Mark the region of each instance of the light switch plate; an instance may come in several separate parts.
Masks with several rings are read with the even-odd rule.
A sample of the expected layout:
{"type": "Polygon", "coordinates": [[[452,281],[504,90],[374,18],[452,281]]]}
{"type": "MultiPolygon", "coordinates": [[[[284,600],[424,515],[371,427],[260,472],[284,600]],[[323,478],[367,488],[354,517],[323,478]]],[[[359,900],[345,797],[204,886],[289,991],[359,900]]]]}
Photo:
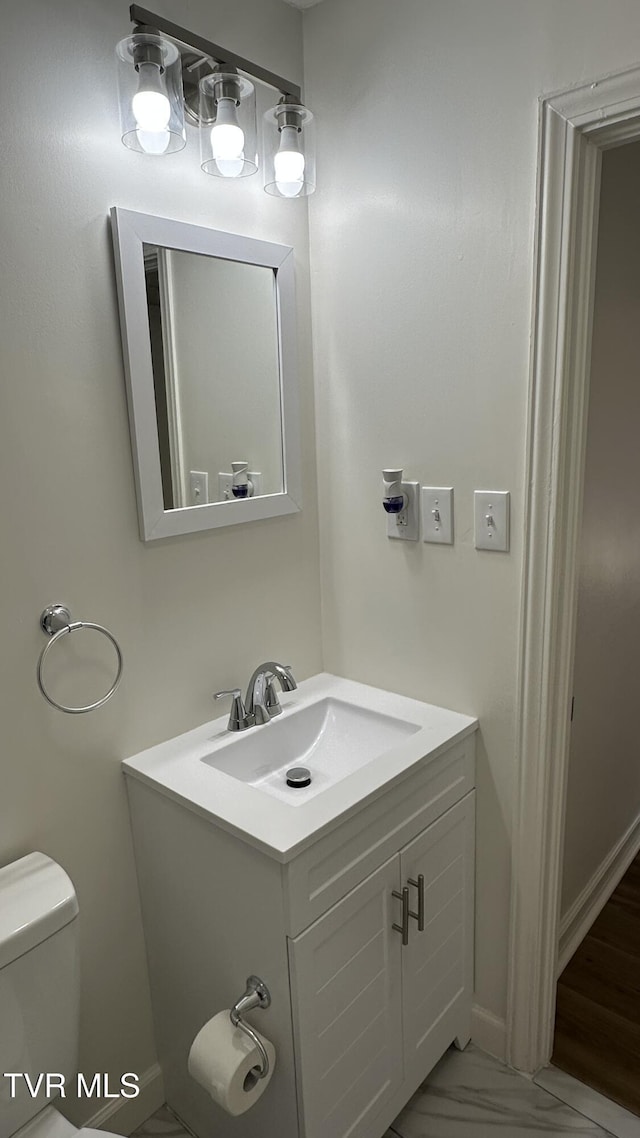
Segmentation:
{"type": "Polygon", "coordinates": [[[497,551],[508,551],[510,540],[510,495],[508,491],[474,491],[475,545],[477,549],[497,551]]]}
{"type": "Polygon", "coordinates": [[[218,501],[232,500],[232,472],[218,472],[218,501]]]}
{"type": "Polygon", "coordinates": [[[408,504],[405,510],[398,514],[387,514],[387,537],[396,539],[417,541],[419,536],[419,483],[402,481],[402,488],[408,499],[408,504]]]}
{"type": "Polygon", "coordinates": [[[190,471],[190,505],[197,505],[207,504],[209,500],[208,495],[208,471],[190,471]]]}
{"type": "Polygon", "coordinates": [[[442,487],[436,488],[423,486],[421,490],[422,530],[422,542],[449,544],[453,544],[453,488],[442,487]]]}

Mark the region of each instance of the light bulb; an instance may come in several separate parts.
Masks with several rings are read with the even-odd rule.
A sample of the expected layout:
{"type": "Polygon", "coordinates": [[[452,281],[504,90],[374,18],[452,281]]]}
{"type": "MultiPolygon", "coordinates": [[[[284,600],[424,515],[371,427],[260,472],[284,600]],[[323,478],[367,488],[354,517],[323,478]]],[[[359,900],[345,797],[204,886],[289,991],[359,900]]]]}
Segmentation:
{"type": "Polygon", "coordinates": [[[299,196],[302,191],[304,184],[303,179],[285,182],[276,178],[276,182],[275,183],[279,192],[283,197],[292,198],[296,196],[299,196]]]}
{"type": "Polygon", "coordinates": [[[276,183],[279,191],[283,196],[290,197],[297,196],[302,191],[305,166],[305,158],[300,148],[298,132],[294,126],[286,126],[282,128],[279,148],[274,158],[274,170],[276,183]]]}
{"type": "Polygon", "coordinates": [[[132,108],[139,132],[154,134],[165,131],[169,123],[171,115],[170,101],[166,92],[165,84],[158,65],[152,62],[143,62],[138,65],[139,79],[138,90],[132,99],[132,108]]]}
{"type": "Polygon", "coordinates": [[[136,130],[136,135],[141,148],[146,154],[153,155],[161,155],[165,153],[169,145],[170,139],[170,132],[166,129],[159,131],[151,131],[143,130],[138,127],[136,130]]]}
{"type": "Polygon", "coordinates": [[[245,161],[243,151],[237,158],[225,158],[217,157],[215,160],[219,173],[224,177],[234,178],[240,176],[243,172],[245,161]]]}
{"type": "MultiPolygon", "coordinates": [[[[211,131],[211,143],[213,155],[216,160],[237,160],[241,158],[245,142],[244,133],[238,123],[235,99],[224,97],[218,100],[216,107],[216,121],[211,131]]],[[[235,176],[233,173],[226,176],[235,176]]]]}

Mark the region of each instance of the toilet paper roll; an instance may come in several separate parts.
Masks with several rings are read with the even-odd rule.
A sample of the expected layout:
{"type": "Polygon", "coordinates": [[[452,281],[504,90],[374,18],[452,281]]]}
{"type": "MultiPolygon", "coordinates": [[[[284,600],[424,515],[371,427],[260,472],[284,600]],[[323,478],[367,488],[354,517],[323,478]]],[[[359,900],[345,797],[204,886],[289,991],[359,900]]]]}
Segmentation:
{"type": "Polygon", "coordinates": [[[275,1065],[276,1052],[273,1043],[257,1031],[269,1058],[269,1074],[264,1078],[258,1078],[253,1069],[262,1065],[259,1051],[246,1034],[231,1023],[229,1009],[218,1013],[204,1025],[194,1040],[189,1053],[188,1062],[189,1073],[228,1114],[236,1116],[248,1111],[263,1094],[271,1079],[275,1065]]]}

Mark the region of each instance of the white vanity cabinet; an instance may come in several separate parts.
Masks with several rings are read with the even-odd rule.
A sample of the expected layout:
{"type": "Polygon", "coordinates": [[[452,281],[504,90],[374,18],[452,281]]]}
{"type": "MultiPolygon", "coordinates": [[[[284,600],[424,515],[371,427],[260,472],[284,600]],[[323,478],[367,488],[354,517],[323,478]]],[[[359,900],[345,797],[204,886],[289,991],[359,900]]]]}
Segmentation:
{"type": "Polygon", "coordinates": [[[375,1120],[386,1103],[396,1101],[404,1083],[415,1089],[456,1035],[466,1042],[473,980],[472,932],[473,924],[474,797],[471,793],[390,859],[288,945],[297,1057],[299,1110],[304,1138],[361,1137],[376,1134],[375,1120]],[[402,888],[409,890],[408,943],[402,944],[402,888]],[[419,892],[423,892],[423,930],[418,929],[419,892]]]}
{"type": "Polygon", "coordinates": [[[389,860],[308,929],[289,943],[301,1128],[307,1138],[348,1133],[355,1120],[360,1120],[353,1136],[368,1133],[371,1117],[402,1082],[402,1065],[397,1061],[403,1050],[401,962],[400,938],[391,931],[396,905],[391,893],[398,887],[399,869],[397,856],[389,860]]]}
{"type": "MultiPolygon", "coordinates": [[[[429,711],[424,711],[426,747],[408,766],[304,839],[285,849],[277,804],[255,791],[262,832],[259,839],[223,813],[225,793],[235,803],[232,779],[221,776],[215,784],[218,798],[190,797],[167,774],[167,761],[177,766],[176,746],[167,744],[125,763],[146,942],[157,1045],[168,1103],[199,1138],[380,1138],[452,1041],[464,1045],[470,1034],[473,975],[475,720],[433,708],[434,728],[429,741],[429,711]],[[248,1014],[247,1019],[275,1044],[277,1060],[272,1080],[259,1101],[244,1115],[229,1117],[187,1073],[190,1045],[205,1021],[240,998],[250,974],[258,975],[271,991],[271,1007],[248,1014]],[[410,915],[403,921],[403,890],[410,915]]],[[[193,758],[193,785],[210,786],[208,766],[193,758]]],[[[286,807],[299,819],[305,805],[286,807]]]]}

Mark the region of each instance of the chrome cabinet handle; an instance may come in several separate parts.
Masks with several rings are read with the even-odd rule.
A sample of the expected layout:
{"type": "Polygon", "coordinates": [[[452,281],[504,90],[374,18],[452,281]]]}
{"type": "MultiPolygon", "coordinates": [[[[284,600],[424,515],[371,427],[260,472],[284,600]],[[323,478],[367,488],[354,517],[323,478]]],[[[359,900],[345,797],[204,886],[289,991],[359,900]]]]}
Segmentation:
{"type": "Polygon", "coordinates": [[[418,925],[418,929],[421,933],[425,928],[425,900],[424,875],[420,874],[417,879],[408,878],[408,884],[418,889],[418,913],[409,909],[409,916],[417,921],[418,925]]]}
{"type": "Polygon", "coordinates": [[[409,889],[405,886],[400,893],[393,889],[392,896],[402,901],[402,924],[400,925],[393,923],[391,928],[402,935],[402,945],[405,946],[409,943],[409,889]]]}

